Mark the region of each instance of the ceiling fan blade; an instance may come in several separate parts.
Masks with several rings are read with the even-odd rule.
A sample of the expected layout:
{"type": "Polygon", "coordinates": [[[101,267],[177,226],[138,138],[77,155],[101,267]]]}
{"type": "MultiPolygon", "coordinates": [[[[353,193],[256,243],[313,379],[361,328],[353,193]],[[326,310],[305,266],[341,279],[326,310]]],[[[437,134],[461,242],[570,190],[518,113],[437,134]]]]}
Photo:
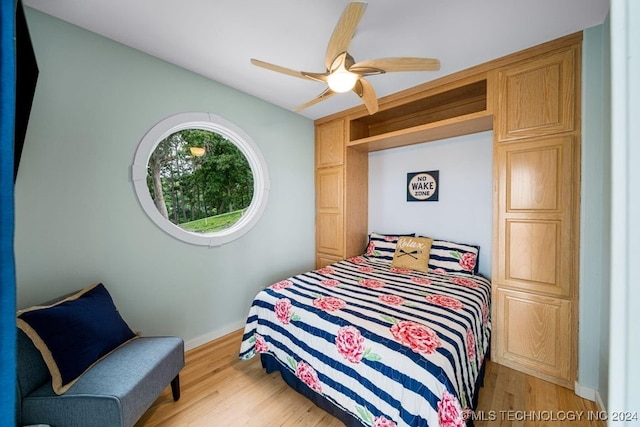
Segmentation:
{"type": "Polygon", "coordinates": [[[330,88],[328,88],[315,98],[299,106],[294,109],[295,112],[299,112],[326,99],[327,99],[335,94],[330,88]]]}
{"type": "Polygon", "coordinates": [[[252,64],[269,70],[305,79],[309,78],[302,72],[294,70],[284,67],[269,63],[259,60],[252,58],[251,61],[252,64]]]}
{"type": "Polygon", "coordinates": [[[328,73],[317,73],[293,70],[288,68],[269,63],[259,60],[251,58],[251,63],[257,66],[270,70],[301,78],[313,80],[326,83],[328,73]]]}
{"type": "Polygon", "coordinates": [[[363,101],[370,115],[375,114],[379,109],[377,97],[374,89],[372,85],[362,77],[356,83],[353,90],[363,101]]]}
{"type": "Polygon", "coordinates": [[[325,59],[326,70],[330,70],[333,62],[338,55],[347,51],[351,41],[355,33],[358,24],[365,11],[367,4],[366,2],[355,1],[348,4],[335,27],[328,44],[325,59]]]}
{"type": "Polygon", "coordinates": [[[327,78],[329,73],[318,73],[308,72],[302,71],[301,74],[308,79],[317,81],[327,83],[327,78]]]}
{"type": "Polygon", "coordinates": [[[429,58],[405,57],[390,57],[370,60],[359,62],[350,67],[349,71],[360,74],[375,74],[383,72],[420,71],[436,71],[440,69],[440,60],[429,58]]]}

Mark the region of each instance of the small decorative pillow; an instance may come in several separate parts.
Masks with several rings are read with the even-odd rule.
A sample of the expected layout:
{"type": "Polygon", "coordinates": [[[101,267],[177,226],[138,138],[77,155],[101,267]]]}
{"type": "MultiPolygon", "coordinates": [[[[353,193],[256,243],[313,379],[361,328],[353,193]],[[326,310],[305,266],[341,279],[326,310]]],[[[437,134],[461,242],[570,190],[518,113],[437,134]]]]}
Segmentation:
{"type": "Polygon", "coordinates": [[[465,244],[439,240],[434,240],[431,247],[429,262],[429,269],[433,271],[442,270],[445,272],[462,273],[474,275],[478,273],[478,258],[480,247],[475,245],[465,244]]]}
{"type": "Polygon", "coordinates": [[[367,256],[390,262],[393,260],[397,241],[400,236],[408,236],[412,237],[416,234],[405,234],[401,235],[387,234],[381,234],[373,232],[369,236],[369,242],[365,252],[367,256]]]}
{"type": "Polygon", "coordinates": [[[428,265],[431,247],[432,243],[432,239],[424,237],[403,237],[405,236],[399,238],[396,244],[396,248],[391,265],[392,267],[403,268],[425,272],[428,272],[428,265]]]}
{"type": "Polygon", "coordinates": [[[52,388],[56,394],[61,394],[68,390],[78,378],[94,364],[118,347],[136,336],[119,314],[107,289],[100,283],[88,287],[51,305],[45,306],[34,306],[17,312],[17,325],[32,341],[35,347],[40,351],[52,377],[52,388]]]}

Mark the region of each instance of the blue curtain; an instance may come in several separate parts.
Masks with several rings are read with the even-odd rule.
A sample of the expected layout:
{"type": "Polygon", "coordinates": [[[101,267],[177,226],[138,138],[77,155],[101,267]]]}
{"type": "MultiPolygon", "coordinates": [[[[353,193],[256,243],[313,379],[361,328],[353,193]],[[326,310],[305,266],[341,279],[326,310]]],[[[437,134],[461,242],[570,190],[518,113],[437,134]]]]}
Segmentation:
{"type": "Polygon", "coordinates": [[[14,0],[0,0],[0,391],[1,426],[15,426],[16,391],[16,333],[15,320],[16,298],[15,269],[13,248],[14,226],[14,142],[16,67],[15,58],[15,9],[16,5],[14,0]]]}

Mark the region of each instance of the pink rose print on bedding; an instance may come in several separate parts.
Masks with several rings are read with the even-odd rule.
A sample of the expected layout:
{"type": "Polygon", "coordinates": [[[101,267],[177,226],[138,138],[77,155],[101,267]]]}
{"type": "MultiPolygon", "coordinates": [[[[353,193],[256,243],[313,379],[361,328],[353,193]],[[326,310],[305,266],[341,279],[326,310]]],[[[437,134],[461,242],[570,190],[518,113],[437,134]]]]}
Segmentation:
{"type": "Polygon", "coordinates": [[[361,264],[366,262],[366,260],[364,258],[360,257],[353,257],[347,260],[349,261],[356,264],[361,264]]]}
{"type": "Polygon", "coordinates": [[[257,352],[261,353],[269,351],[269,346],[268,344],[262,336],[258,334],[255,334],[255,343],[254,345],[257,352]]]}
{"type": "Polygon", "coordinates": [[[487,325],[489,320],[489,309],[487,304],[485,303],[483,303],[482,308],[482,317],[483,325],[487,325]]]}
{"type": "Polygon", "coordinates": [[[385,286],[385,283],[379,280],[373,279],[364,279],[359,281],[360,285],[368,288],[375,289],[380,288],[385,286]]]}
{"type": "Polygon", "coordinates": [[[464,427],[466,424],[460,404],[456,397],[445,390],[443,393],[442,399],[437,404],[439,420],[440,427],[464,427]]]}
{"type": "Polygon", "coordinates": [[[452,278],[451,277],[450,282],[463,286],[473,288],[478,288],[479,286],[477,283],[472,280],[469,279],[456,277],[457,278],[452,278]]]}
{"type": "Polygon", "coordinates": [[[390,331],[395,340],[408,347],[415,352],[425,354],[431,354],[436,351],[437,348],[441,346],[441,342],[435,331],[428,327],[419,323],[411,321],[397,321],[390,329],[390,331]]]}
{"type": "Polygon", "coordinates": [[[292,312],[291,302],[288,298],[284,298],[279,300],[275,303],[274,310],[275,314],[279,321],[283,324],[288,324],[292,321],[299,320],[299,317],[292,312]]]}
{"type": "Polygon", "coordinates": [[[374,269],[373,267],[369,267],[361,266],[362,267],[358,267],[358,271],[361,272],[366,273],[370,273],[374,271],[374,269]]]}
{"type": "Polygon", "coordinates": [[[314,299],[312,303],[314,307],[321,309],[325,311],[334,311],[339,310],[347,306],[344,300],[334,297],[322,297],[320,298],[314,299]]]}
{"type": "Polygon", "coordinates": [[[446,275],[448,274],[447,271],[441,268],[437,268],[433,270],[433,273],[444,275],[446,275]]]}
{"type": "Polygon", "coordinates": [[[397,236],[385,236],[384,239],[385,241],[390,242],[395,242],[399,239],[398,238],[397,236]]]}
{"type": "Polygon", "coordinates": [[[375,244],[372,240],[367,247],[365,254],[368,256],[373,256],[375,253],[375,244]]]}
{"type": "Polygon", "coordinates": [[[386,295],[382,295],[378,296],[378,299],[383,303],[396,306],[397,305],[402,305],[405,301],[405,299],[399,296],[390,294],[384,294],[386,295]]]}
{"type": "Polygon", "coordinates": [[[414,277],[410,280],[414,283],[422,285],[428,285],[432,283],[430,279],[425,278],[421,277],[414,277]]]}
{"type": "Polygon", "coordinates": [[[358,329],[355,327],[350,325],[339,328],[335,340],[337,351],[347,360],[352,363],[359,363],[363,359],[371,361],[378,361],[382,358],[377,354],[371,351],[371,348],[365,348],[364,344],[365,340],[358,329]]]}
{"type": "Polygon", "coordinates": [[[426,297],[426,300],[431,303],[438,305],[442,307],[449,308],[454,310],[458,310],[464,307],[463,303],[459,300],[455,298],[443,295],[431,294],[426,297]]]}
{"type": "Polygon", "coordinates": [[[292,282],[289,280],[283,280],[281,281],[276,283],[270,286],[269,288],[273,290],[281,290],[286,288],[292,285],[292,282]]]}
{"type": "Polygon", "coordinates": [[[325,279],[320,282],[321,284],[322,285],[328,287],[335,287],[340,285],[340,283],[338,280],[332,279],[325,279]]]}
{"type": "Polygon", "coordinates": [[[465,270],[469,271],[473,271],[475,267],[476,263],[476,258],[477,258],[475,254],[468,252],[462,255],[459,261],[460,266],[465,270]]]}
{"type": "Polygon", "coordinates": [[[410,269],[393,267],[389,269],[391,270],[390,271],[397,274],[408,274],[412,273],[412,270],[410,269]]]}
{"type": "Polygon", "coordinates": [[[471,329],[469,328],[466,332],[467,353],[470,360],[475,360],[476,352],[476,343],[474,335],[471,329]]]}
{"type": "Polygon", "coordinates": [[[327,275],[334,274],[335,272],[335,270],[333,268],[329,267],[326,267],[316,270],[317,273],[327,275]]]}
{"type": "Polygon", "coordinates": [[[390,420],[388,420],[383,416],[379,416],[381,417],[375,417],[374,420],[373,427],[397,427],[396,423],[390,420]]]}
{"type": "Polygon", "coordinates": [[[357,328],[353,326],[344,326],[339,329],[335,341],[338,352],[346,359],[350,362],[355,363],[359,363],[365,351],[364,344],[365,339],[357,328]]]}
{"type": "Polygon", "coordinates": [[[311,388],[316,391],[322,393],[322,388],[316,372],[310,365],[303,361],[299,361],[296,366],[295,373],[296,376],[311,388]]]}
{"type": "Polygon", "coordinates": [[[376,427],[396,427],[397,425],[396,423],[388,419],[384,416],[374,417],[372,413],[365,407],[360,406],[356,405],[356,410],[364,424],[369,426],[376,427]]]}

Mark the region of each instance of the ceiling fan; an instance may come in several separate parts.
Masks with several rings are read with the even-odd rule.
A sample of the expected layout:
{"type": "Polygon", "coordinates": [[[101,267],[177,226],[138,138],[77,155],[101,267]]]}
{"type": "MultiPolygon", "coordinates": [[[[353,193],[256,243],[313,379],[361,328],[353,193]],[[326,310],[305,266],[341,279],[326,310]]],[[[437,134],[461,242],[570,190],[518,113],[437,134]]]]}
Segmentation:
{"type": "Polygon", "coordinates": [[[298,71],[251,58],[251,63],[260,67],[292,76],[326,83],[328,87],[317,97],[295,108],[295,111],[300,111],[328,98],[337,93],[353,91],[362,99],[370,115],[378,112],[378,101],[374,88],[364,77],[388,72],[411,71],[435,71],[440,69],[440,63],[438,59],[410,57],[390,57],[357,62],[347,51],[354,35],[358,24],[365,11],[367,2],[355,1],[347,5],[334,29],[328,44],[325,56],[326,72],[320,73],[298,71]]]}

